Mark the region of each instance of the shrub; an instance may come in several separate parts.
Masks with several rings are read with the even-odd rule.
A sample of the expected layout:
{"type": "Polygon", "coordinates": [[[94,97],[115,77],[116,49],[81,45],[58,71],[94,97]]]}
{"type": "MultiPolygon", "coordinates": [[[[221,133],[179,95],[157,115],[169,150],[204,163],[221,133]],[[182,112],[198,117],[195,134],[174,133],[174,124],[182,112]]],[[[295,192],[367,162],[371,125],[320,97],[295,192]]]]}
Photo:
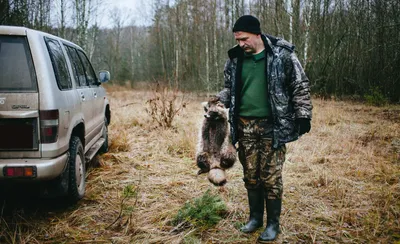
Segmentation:
{"type": "Polygon", "coordinates": [[[160,127],[168,128],[172,127],[172,123],[174,118],[182,109],[186,107],[186,102],[184,102],[184,98],[182,94],[176,89],[170,89],[166,87],[162,87],[159,83],[153,91],[153,96],[149,99],[148,99],[146,103],[148,106],[146,109],[146,111],[151,117],[153,121],[157,123],[160,127]]]}
{"type": "Polygon", "coordinates": [[[387,104],[388,102],[388,100],[381,91],[378,87],[374,87],[376,88],[371,88],[368,93],[368,94],[365,95],[365,98],[368,104],[376,106],[382,106],[387,104]]]}
{"type": "Polygon", "coordinates": [[[185,205],[180,209],[175,217],[171,222],[176,226],[187,226],[185,227],[193,226],[201,228],[204,227],[206,228],[214,226],[218,223],[227,212],[227,208],[225,204],[219,196],[210,194],[210,190],[207,190],[201,197],[197,198],[190,202],[185,203],[185,205]]]}

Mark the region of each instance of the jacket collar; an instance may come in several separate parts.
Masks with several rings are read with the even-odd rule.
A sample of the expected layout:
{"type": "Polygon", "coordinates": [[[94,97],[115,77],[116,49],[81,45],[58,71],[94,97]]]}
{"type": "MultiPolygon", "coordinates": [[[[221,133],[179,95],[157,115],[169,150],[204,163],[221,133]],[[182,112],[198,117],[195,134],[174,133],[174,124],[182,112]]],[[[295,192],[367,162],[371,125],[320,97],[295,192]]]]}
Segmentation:
{"type": "MultiPolygon", "coordinates": [[[[272,55],[273,51],[272,47],[278,40],[278,39],[272,36],[265,34],[261,34],[261,37],[263,41],[266,51],[271,53],[272,55]]],[[[230,59],[239,58],[243,58],[244,54],[244,52],[240,47],[238,44],[229,50],[228,51],[228,55],[230,59]]]]}

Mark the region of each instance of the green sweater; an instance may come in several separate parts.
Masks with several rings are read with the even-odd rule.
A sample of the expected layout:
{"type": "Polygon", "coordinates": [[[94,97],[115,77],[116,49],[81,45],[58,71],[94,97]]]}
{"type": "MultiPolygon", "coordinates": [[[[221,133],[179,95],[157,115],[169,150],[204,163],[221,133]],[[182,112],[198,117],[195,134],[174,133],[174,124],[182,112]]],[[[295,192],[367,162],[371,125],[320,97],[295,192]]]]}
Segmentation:
{"type": "Polygon", "coordinates": [[[242,71],[242,79],[241,102],[240,106],[239,111],[240,116],[259,117],[266,117],[270,116],[270,108],[266,77],[265,64],[265,50],[260,53],[253,55],[245,55],[243,62],[242,71]]]}

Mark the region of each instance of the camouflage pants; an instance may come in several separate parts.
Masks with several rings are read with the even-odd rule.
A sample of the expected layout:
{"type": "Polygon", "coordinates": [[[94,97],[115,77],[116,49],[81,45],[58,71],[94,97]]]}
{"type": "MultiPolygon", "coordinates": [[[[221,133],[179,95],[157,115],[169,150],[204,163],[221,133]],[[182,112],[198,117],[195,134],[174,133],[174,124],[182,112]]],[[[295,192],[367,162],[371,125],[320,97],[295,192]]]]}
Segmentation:
{"type": "Polygon", "coordinates": [[[285,145],[276,150],[272,149],[273,124],[267,119],[251,119],[251,120],[240,118],[238,127],[239,143],[239,159],[243,167],[245,187],[248,189],[255,189],[260,187],[264,187],[265,196],[269,199],[281,199],[283,190],[282,173],[283,166],[285,159],[286,149],[285,145]]]}

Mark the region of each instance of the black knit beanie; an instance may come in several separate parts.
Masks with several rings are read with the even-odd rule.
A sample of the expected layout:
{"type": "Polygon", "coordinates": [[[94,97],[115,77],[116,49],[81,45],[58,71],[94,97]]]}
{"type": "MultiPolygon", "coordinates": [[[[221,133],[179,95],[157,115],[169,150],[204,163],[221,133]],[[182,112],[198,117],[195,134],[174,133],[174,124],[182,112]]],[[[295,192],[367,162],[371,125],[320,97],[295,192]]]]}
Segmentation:
{"type": "Polygon", "coordinates": [[[255,17],[251,15],[244,15],[239,18],[234,25],[233,30],[233,32],[241,31],[256,34],[261,34],[260,24],[259,20],[255,17]]]}

